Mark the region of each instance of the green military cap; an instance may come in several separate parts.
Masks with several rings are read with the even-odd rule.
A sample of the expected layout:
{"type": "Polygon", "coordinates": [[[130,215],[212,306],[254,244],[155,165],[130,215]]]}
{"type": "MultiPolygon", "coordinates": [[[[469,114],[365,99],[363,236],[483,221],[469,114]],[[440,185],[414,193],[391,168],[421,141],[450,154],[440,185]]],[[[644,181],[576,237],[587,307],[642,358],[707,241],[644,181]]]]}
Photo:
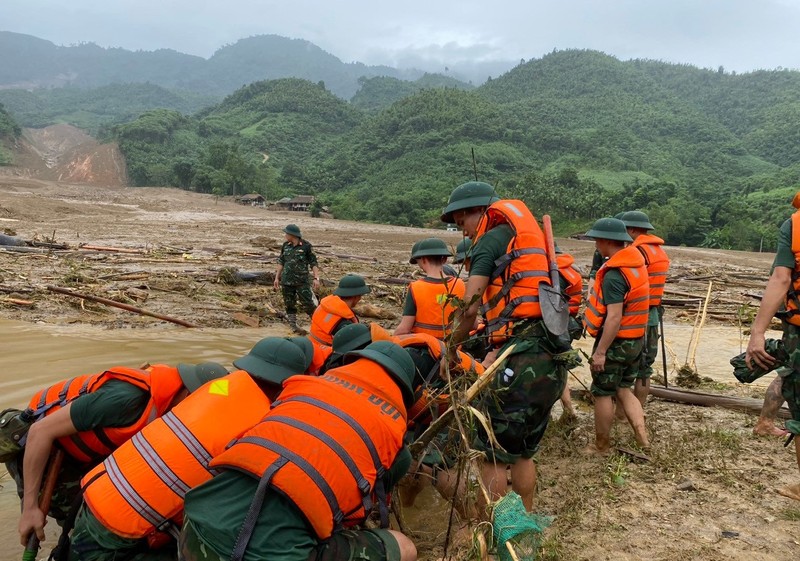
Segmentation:
{"type": "Polygon", "coordinates": [[[430,256],[450,257],[451,253],[445,242],[443,240],[436,238],[428,238],[413,244],[411,257],[408,263],[416,264],[419,257],[430,256]]]}
{"type": "Polygon", "coordinates": [[[352,323],[343,327],[333,336],[332,347],[334,353],[343,354],[363,348],[369,344],[372,340],[372,336],[370,326],[364,323],[352,323]]]}
{"type": "Polygon", "coordinates": [[[12,461],[21,451],[26,436],[33,419],[28,413],[17,409],[7,409],[0,413],[0,462],[4,463],[12,461]]]}
{"type": "Polygon", "coordinates": [[[623,219],[622,218],[625,214],[624,210],[623,212],[618,212],[620,213],[615,214],[614,218],[619,220],[623,219]]]}
{"type": "Polygon", "coordinates": [[[453,191],[450,196],[448,203],[441,216],[441,221],[447,223],[454,223],[453,212],[464,209],[476,207],[487,207],[499,200],[494,187],[487,183],[476,181],[471,181],[458,186],[453,191]]]}
{"type": "Polygon", "coordinates": [[[184,386],[192,393],[209,381],[225,376],[229,373],[227,369],[220,364],[213,362],[206,362],[194,365],[181,363],[176,366],[184,386]]]}
{"type": "Polygon", "coordinates": [[[620,220],[615,218],[601,218],[594,223],[592,227],[585,235],[590,238],[597,239],[602,239],[629,242],[633,241],[628,233],[624,223],[620,220]]]}
{"type": "Polygon", "coordinates": [[[772,367],[765,369],[761,367],[753,361],[753,368],[751,371],[746,362],[746,351],[730,359],[730,364],[734,367],[733,373],[737,380],[742,383],[751,383],[772,371],[785,366],[788,360],[788,356],[784,347],[783,341],[779,339],[770,338],[765,340],[765,351],[777,361],[772,367]]]}
{"type": "Polygon", "coordinates": [[[462,263],[468,259],[469,259],[472,242],[470,238],[465,238],[460,242],[459,242],[456,248],[456,253],[454,261],[457,264],[462,263]]]}
{"type": "Polygon", "coordinates": [[[284,228],[283,232],[290,235],[294,236],[298,238],[302,238],[301,229],[295,224],[289,224],[284,228]]]}
{"type": "Polygon", "coordinates": [[[415,366],[413,360],[403,348],[391,341],[375,341],[363,349],[350,352],[345,355],[345,364],[361,358],[366,358],[379,364],[393,377],[402,391],[404,401],[407,405],[414,402],[414,393],[413,384],[415,372],[415,366]]]}
{"type": "Polygon", "coordinates": [[[341,278],[336,289],[332,292],[336,295],[342,297],[350,297],[357,296],[369,293],[370,289],[363,278],[359,275],[349,274],[341,278]]]}
{"type": "Polygon", "coordinates": [[[620,219],[621,219],[627,228],[638,228],[648,230],[654,230],[654,226],[650,223],[649,218],[643,211],[630,211],[625,213],[620,219]]]}
{"type": "Polygon", "coordinates": [[[303,337],[282,338],[278,337],[268,337],[257,342],[248,354],[234,361],[234,366],[249,373],[252,377],[279,385],[287,378],[293,375],[305,373],[312,361],[314,353],[313,345],[307,338],[303,337]]]}

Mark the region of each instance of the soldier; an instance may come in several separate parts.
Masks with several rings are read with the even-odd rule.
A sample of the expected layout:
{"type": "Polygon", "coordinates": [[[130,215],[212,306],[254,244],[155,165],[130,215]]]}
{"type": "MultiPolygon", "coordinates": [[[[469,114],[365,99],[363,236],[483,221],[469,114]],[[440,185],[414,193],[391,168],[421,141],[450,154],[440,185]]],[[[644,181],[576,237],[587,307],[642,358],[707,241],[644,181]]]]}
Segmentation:
{"type": "MultiPolygon", "coordinates": [[[[469,276],[464,300],[470,305],[456,314],[452,339],[455,344],[465,341],[474,327],[479,308],[483,306],[486,323],[486,335],[495,353],[502,350],[511,339],[517,343],[514,352],[497,371],[493,387],[498,392],[486,405],[495,435],[505,452],[493,447],[484,433],[478,436],[476,447],[488,454],[482,470],[482,477],[492,499],[496,500],[507,492],[507,466],[511,467],[512,489],[520,495],[526,508],[531,510],[536,482],[536,467],[532,459],[547,426],[552,406],[562,393],[566,382],[566,369],[553,357],[569,349],[569,344],[564,348],[546,333],[539,303],[539,284],[550,284],[544,236],[535,218],[521,200],[499,200],[492,185],[481,182],[468,182],[457,187],[452,193],[441,217],[442,221],[457,224],[472,241],[469,276]]],[[[455,346],[449,348],[450,362],[456,366],[455,346]]]]}
{"type": "MultiPolygon", "coordinates": [[[[583,333],[582,319],[580,315],[580,309],[583,297],[583,278],[580,272],[574,267],[574,257],[555,246],[559,274],[560,288],[568,303],[570,317],[568,327],[570,337],[573,341],[581,338],[583,333]]],[[[571,398],[570,388],[567,383],[561,397],[563,411],[561,419],[564,422],[570,422],[577,417],[571,398]]]]}
{"type": "MultiPolygon", "coordinates": [[[[777,314],[782,320],[784,350],[789,357],[796,357],[800,346],[800,304],[798,296],[800,292],[800,210],[797,210],[780,228],[776,255],[773,264],[773,269],[765,290],[757,315],[752,324],[751,333],[746,352],[746,362],[751,369],[757,366],[767,370],[773,368],[777,360],[769,354],[765,347],[765,333],[769,326],[773,317],[777,314]],[[782,306],[786,310],[778,312],[782,306]]],[[[800,372],[794,364],[798,361],[794,360],[791,364],[791,371],[781,378],[781,387],[782,395],[786,400],[794,421],[800,423],[800,372]]],[[[782,495],[800,502],[800,482],[777,491],[782,495]]],[[[800,469],[800,438],[794,438],[798,466],[800,469]]],[[[796,209],[800,209],[800,191],[791,202],[796,209]]]]}
{"type": "Polygon", "coordinates": [[[411,333],[427,333],[439,339],[445,339],[450,333],[450,319],[456,308],[451,301],[453,297],[463,299],[465,288],[463,280],[444,274],[443,267],[451,254],[444,241],[437,238],[430,238],[419,241],[414,245],[409,263],[418,265],[425,272],[425,277],[410,283],[407,290],[401,322],[394,332],[395,336],[411,333]]]}
{"type": "Polygon", "coordinates": [[[649,393],[650,381],[653,371],[652,366],[658,354],[659,326],[664,312],[661,302],[665,287],[667,273],[671,262],[663,248],[664,240],[650,233],[654,229],[647,215],[640,211],[629,211],[624,214],[621,219],[625,225],[628,233],[633,240],[632,246],[636,247],[641,253],[644,258],[648,273],[650,294],[648,322],[646,336],[645,359],[638,371],[634,389],[634,393],[643,407],[649,393]]]}
{"type": "Polygon", "coordinates": [[[642,254],[634,247],[625,247],[626,242],[632,241],[622,221],[612,218],[604,218],[597,221],[585,235],[595,240],[596,248],[606,260],[597,272],[585,312],[584,323],[587,330],[596,339],[590,363],[593,381],[590,389],[595,398],[595,444],[586,450],[590,452],[604,454],[610,451],[610,433],[614,418],[614,396],[621,405],[633,429],[637,441],[644,449],[649,447],[641,405],[631,391],[643,350],[649,310],[649,287],[647,271],[642,254]]]}
{"type": "Polygon", "coordinates": [[[288,321],[293,330],[300,332],[297,322],[297,299],[310,318],[314,312],[316,305],[309,281],[309,267],[313,274],[313,288],[315,292],[319,287],[319,267],[311,244],[306,240],[302,239],[302,235],[298,225],[290,224],[283,229],[287,239],[282,245],[278,268],[275,275],[274,286],[276,290],[280,287],[282,291],[288,321]]]}

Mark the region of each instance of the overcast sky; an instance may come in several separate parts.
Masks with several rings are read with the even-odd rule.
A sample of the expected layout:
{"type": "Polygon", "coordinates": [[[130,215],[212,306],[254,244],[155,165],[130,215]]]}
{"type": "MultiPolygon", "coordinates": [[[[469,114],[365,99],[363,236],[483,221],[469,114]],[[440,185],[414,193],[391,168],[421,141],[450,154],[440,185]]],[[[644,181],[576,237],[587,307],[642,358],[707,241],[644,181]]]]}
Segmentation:
{"type": "Polygon", "coordinates": [[[647,58],[739,71],[767,68],[800,68],[800,0],[501,0],[476,2],[471,0],[411,0],[387,2],[359,0],[0,0],[0,30],[29,34],[63,45],[90,41],[105,47],[151,50],[164,47],[208,58],[220,46],[254,34],[276,34],[309,40],[343,60],[397,66],[416,66],[428,70],[446,66],[537,58],[555,49],[586,48],[601,50],[622,59],[647,58]]]}

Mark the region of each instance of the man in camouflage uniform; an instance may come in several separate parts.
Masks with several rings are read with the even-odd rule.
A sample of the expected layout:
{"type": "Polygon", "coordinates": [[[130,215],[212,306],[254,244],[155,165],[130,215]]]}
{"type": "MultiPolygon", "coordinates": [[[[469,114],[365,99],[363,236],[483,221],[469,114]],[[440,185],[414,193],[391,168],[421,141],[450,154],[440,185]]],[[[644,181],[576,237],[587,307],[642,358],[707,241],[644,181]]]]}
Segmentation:
{"type": "Polygon", "coordinates": [[[313,290],[319,290],[319,269],[316,256],[310,243],[302,238],[301,232],[298,226],[294,224],[290,224],[283,230],[286,235],[286,240],[283,244],[278,262],[279,263],[274,282],[275,289],[281,288],[289,324],[296,331],[300,331],[297,322],[297,300],[299,299],[304,310],[311,317],[316,307],[314,297],[309,280],[309,267],[313,274],[313,290]]]}
{"type": "MultiPolygon", "coordinates": [[[[765,290],[758,313],[751,327],[751,333],[746,352],[746,363],[751,369],[757,366],[767,370],[775,365],[776,359],[768,353],[765,347],[765,333],[776,313],[783,321],[783,342],[787,360],[787,365],[790,369],[782,378],[782,393],[788,404],[794,421],[800,423],[800,322],[798,312],[798,289],[800,285],[800,240],[795,241],[794,234],[800,226],[800,210],[797,210],[792,217],[784,222],[780,229],[777,250],[773,265],[773,269],[765,290]],[[778,312],[783,307],[787,310],[778,312]]],[[[800,502],[800,482],[777,491],[782,495],[800,502]]],[[[798,466],[800,468],[800,439],[795,438],[795,444],[798,466]]],[[[800,209],[800,193],[794,196],[793,207],[800,209]]]]}

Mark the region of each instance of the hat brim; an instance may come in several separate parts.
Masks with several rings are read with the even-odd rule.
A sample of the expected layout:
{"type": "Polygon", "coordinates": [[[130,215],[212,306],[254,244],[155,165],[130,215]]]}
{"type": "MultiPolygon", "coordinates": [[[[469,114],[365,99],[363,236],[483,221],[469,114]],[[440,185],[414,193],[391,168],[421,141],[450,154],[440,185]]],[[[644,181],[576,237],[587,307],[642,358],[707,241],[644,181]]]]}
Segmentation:
{"type": "Polygon", "coordinates": [[[293,231],[289,230],[286,228],[284,228],[283,231],[286,234],[302,239],[302,235],[301,231],[293,231]]]}
{"type": "Polygon", "coordinates": [[[360,349],[372,342],[372,336],[370,331],[366,331],[366,332],[354,338],[339,346],[334,352],[343,355],[360,349]]]}
{"type": "Polygon", "coordinates": [[[343,288],[337,287],[333,292],[333,294],[342,297],[350,297],[363,295],[371,292],[370,286],[364,286],[362,287],[347,288],[343,288]]]}
{"type": "Polygon", "coordinates": [[[626,233],[610,233],[601,231],[593,230],[593,229],[586,232],[585,236],[592,239],[603,239],[617,241],[627,242],[631,242],[634,240],[626,233]]]}
{"type": "Polygon", "coordinates": [[[438,250],[433,249],[429,250],[422,250],[413,255],[409,260],[409,263],[416,264],[418,259],[421,257],[429,257],[433,256],[446,257],[452,257],[452,253],[448,251],[444,250],[438,250]]]}
{"type": "Polygon", "coordinates": [[[195,391],[212,379],[228,374],[227,369],[219,365],[219,374],[211,377],[201,375],[198,370],[200,365],[193,364],[179,363],[177,366],[178,373],[184,386],[191,393],[195,391]]]}
{"type": "Polygon", "coordinates": [[[487,207],[501,199],[493,194],[491,197],[481,196],[460,200],[449,204],[443,211],[440,217],[441,221],[447,223],[454,223],[452,214],[457,211],[469,208],[483,207],[487,207]]]}
{"type": "Polygon", "coordinates": [[[414,393],[404,380],[404,369],[400,364],[384,354],[370,349],[361,349],[363,350],[351,351],[345,355],[344,360],[345,364],[352,362],[360,358],[366,358],[381,365],[390,374],[401,390],[405,403],[413,403],[414,399],[414,393]]]}
{"type": "Polygon", "coordinates": [[[648,230],[655,230],[654,226],[650,222],[627,221],[623,221],[627,229],[628,228],[638,228],[648,230]]]}
{"type": "Polygon", "coordinates": [[[236,368],[246,371],[254,377],[280,386],[286,379],[296,374],[303,374],[303,372],[296,372],[292,369],[283,366],[271,364],[263,360],[251,355],[246,355],[232,362],[236,368]]]}

